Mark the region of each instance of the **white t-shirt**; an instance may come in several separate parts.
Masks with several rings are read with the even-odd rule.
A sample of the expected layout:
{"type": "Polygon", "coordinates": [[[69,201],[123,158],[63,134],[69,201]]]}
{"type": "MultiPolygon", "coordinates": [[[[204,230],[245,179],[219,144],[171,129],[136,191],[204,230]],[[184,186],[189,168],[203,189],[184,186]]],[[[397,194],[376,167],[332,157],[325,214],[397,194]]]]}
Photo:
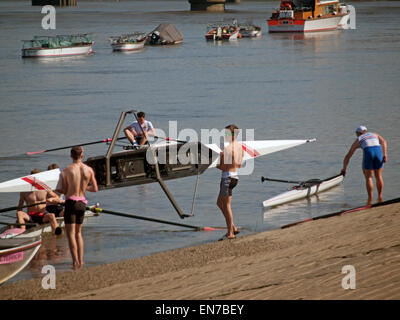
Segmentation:
{"type": "MultiPolygon", "coordinates": [[[[130,124],[130,126],[136,132],[138,136],[143,136],[143,133],[138,122],[136,121],[130,124]]],[[[151,122],[146,120],[145,120],[143,124],[140,126],[142,127],[144,132],[148,132],[154,129],[154,128],[151,122]]]]}

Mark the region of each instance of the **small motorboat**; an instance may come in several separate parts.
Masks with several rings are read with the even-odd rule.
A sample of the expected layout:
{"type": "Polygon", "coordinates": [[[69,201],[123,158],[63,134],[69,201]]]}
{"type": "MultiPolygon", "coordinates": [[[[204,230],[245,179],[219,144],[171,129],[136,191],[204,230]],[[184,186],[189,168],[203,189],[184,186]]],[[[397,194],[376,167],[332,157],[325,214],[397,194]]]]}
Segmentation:
{"type": "Polygon", "coordinates": [[[109,38],[109,40],[113,49],[113,51],[129,51],[138,50],[143,48],[145,44],[147,35],[144,33],[138,32],[137,32],[130,34],[126,34],[119,36],[113,36],[109,38]]]}
{"type": "Polygon", "coordinates": [[[251,38],[256,37],[260,37],[262,34],[262,28],[258,26],[256,26],[250,23],[242,23],[244,24],[239,24],[240,31],[239,31],[241,35],[243,38],[247,37],[251,38]]]}
{"type": "Polygon", "coordinates": [[[214,23],[212,24],[208,24],[207,28],[207,32],[205,36],[206,40],[213,40],[217,41],[222,40],[236,40],[239,38],[241,38],[240,29],[236,24],[232,23],[214,23]]]}

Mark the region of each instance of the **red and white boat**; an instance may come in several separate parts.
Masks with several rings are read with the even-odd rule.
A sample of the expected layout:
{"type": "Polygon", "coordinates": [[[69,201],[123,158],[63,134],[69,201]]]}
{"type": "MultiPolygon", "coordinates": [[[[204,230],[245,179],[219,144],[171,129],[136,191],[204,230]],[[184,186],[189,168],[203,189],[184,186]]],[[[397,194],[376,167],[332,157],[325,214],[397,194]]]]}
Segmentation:
{"type": "Polygon", "coordinates": [[[77,35],[69,35],[47,36],[36,36],[31,40],[23,40],[22,57],[57,57],[77,55],[86,55],[92,53],[92,47],[94,43],[89,34],[81,34],[77,35]]]}
{"type": "Polygon", "coordinates": [[[341,29],[348,29],[347,25],[349,21],[351,13],[355,15],[355,11],[353,6],[344,5],[339,3],[339,0],[281,0],[280,8],[274,12],[268,22],[268,28],[270,33],[283,32],[308,32],[325,31],[341,29]]]}
{"type": "Polygon", "coordinates": [[[207,32],[205,36],[206,40],[217,40],[215,41],[224,40],[236,40],[239,38],[241,38],[240,29],[236,24],[220,23],[216,23],[214,24],[209,24],[207,27],[207,32]]]}

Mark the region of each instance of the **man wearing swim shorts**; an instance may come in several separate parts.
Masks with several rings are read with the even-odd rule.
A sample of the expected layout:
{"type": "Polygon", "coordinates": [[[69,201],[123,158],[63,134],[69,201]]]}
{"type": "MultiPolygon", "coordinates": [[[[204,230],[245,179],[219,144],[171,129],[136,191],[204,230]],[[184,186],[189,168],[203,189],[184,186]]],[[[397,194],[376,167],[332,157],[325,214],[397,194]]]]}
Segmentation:
{"type": "MultiPolygon", "coordinates": [[[[17,219],[18,223],[22,224],[21,227],[22,229],[26,229],[24,224],[28,222],[33,223],[42,224],[46,223],[50,223],[53,233],[57,235],[61,234],[62,231],[58,224],[55,216],[53,213],[49,213],[46,209],[46,203],[48,204],[55,205],[61,202],[61,199],[53,191],[49,190],[38,190],[40,191],[25,192],[21,192],[19,201],[18,206],[17,215],[17,219]],[[25,202],[27,206],[27,213],[21,210],[25,202]]],[[[35,174],[41,171],[37,169],[31,170],[31,174],[35,174]]]]}
{"type": "Polygon", "coordinates": [[[67,237],[71,254],[73,261],[73,269],[83,267],[83,254],[84,244],[81,231],[87,202],[85,195],[86,191],[94,192],[98,191],[97,183],[93,169],[83,163],[83,148],[79,146],[71,148],[71,157],[73,161],[71,165],[66,168],[62,171],[62,189],[58,192],[65,194],[65,206],[64,217],[67,237]]]}
{"type": "Polygon", "coordinates": [[[220,164],[216,167],[222,171],[219,195],[217,201],[217,205],[224,215],[226,222],[228,231],[224,237],[219,240],[230,239],[234,239],[239,230],[235,226],[233,220],[233,216],[231,208],[232,192],[233,188],[237,185],[239,179],[237,169],[241,168],[244,152],[242,147],[236,140],[239,130],[237,126],[233,125],[230,125],[225,128],[225,140],[229,143],[223,150],[220,155],[220,164]]]}
{"type": "Polygon", "coordinates": [[[376,133],[368,132],[366,126],[359,126],[356,130],[357,138],[351,147],[344,159],[342,173],[344,175],[346,174],[346,170],[351,157],[358,148],[363,148],[363,160],[362,167],[366,182],[366,187],[368,195],[368,200],[367,204],[373,204],[373,173],[375,177],[378,194],[378,202],[384,201],[382,197],[384,183],[382,175],[383,165],[387,160],[387,144],[385,139],[376,133]]]}

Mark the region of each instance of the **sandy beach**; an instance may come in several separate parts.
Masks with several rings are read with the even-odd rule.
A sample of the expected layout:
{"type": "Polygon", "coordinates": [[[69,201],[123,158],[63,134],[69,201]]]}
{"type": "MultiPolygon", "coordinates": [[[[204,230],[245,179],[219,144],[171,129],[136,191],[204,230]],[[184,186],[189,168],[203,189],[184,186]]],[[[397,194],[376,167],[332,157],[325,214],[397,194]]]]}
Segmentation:
{"type": "Polygon", "coordinates": [[[305,223],[289,228],[248,235],[229,240],[169,251],[148,256],[74,271],[69,271],[57,274],[56,290],[43,290],[40,278],[3,285],[0,289],[0,299],[188,299],[367,299],[400,299],[400,203],[384,206],[305,223]],[[353,266],[355,271],[355,289],[343,289],[341,280],[349,274],[342,273],[342,268],[347,265],[353,266]]]}

